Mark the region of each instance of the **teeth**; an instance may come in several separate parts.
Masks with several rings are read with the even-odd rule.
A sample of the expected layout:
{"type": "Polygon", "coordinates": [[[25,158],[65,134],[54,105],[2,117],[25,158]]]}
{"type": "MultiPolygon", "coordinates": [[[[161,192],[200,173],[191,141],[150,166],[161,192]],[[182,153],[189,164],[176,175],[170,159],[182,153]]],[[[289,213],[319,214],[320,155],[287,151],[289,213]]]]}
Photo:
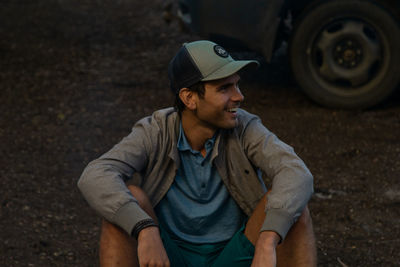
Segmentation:
{"type": "Polygon", "coordinates": [[[227,112],[237,112],[238,108],[231,108],[227,110],[229,111],[227,112]]]}

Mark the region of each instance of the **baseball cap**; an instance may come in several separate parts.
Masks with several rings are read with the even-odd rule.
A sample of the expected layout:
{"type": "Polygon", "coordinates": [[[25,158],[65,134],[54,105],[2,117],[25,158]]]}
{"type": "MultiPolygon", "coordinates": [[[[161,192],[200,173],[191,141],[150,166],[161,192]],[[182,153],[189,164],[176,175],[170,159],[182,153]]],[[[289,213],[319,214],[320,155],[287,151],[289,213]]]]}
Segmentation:
{"type": "Polygon", "coordinates": [[[224,48],[217,44],[210,41],[202,40],[183,44],[173,59],[169,62],[168,73],[171,88],[174,93],[178,93],[181,88],[189,87],[201,81],[210,81],[225,78],[237,72],[247,66],[252,66],[256,67],[260,64],[255,60],[234,60],[224,48]]]}

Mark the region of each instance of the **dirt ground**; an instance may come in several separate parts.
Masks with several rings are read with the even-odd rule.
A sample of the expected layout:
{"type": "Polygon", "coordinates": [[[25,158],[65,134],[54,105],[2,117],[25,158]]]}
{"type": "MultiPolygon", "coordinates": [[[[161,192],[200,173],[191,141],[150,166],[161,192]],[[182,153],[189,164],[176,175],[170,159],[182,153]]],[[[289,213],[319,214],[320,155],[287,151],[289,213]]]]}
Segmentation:
{"type": "MultiPolygon", "coordinates": [[[[176,22],[168,25],[161,19],[163,0],[136,1],[120,0],[113,1],[63,0],[10,1],[4,0],[0,3],[0,222],[0,266],[98,266],[97,258],[100,218],[91,210],[78,191],[76,183],[83,169],[89,161],[101,155],[127,134],[135,121],[157,109],[171,105],[173,100],[168,88],[166,69],[168,62],[182,42],[200,39],[196,35],[180,32],[176,22]]],[[[380,106],[365,111],[347,111],[323,108],[310,101],[292,81],[284,56],[276,57],[272,64],[262,66],[254,76],[245,78],[242,89],[246,97],[244,108],[260,116],[267,127],[295,149],[315,176],[315,194],[309,202],[317,238],[319,266],[399,266],[400,244],[400,98],[398,93],[380,106]]]]}

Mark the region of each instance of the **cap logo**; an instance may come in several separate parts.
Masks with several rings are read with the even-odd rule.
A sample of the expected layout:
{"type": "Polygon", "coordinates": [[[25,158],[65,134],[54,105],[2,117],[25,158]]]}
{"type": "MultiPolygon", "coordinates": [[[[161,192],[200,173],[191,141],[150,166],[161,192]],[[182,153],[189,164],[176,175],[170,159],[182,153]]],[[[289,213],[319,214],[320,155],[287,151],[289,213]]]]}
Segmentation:
{"type": "Polygon", "coordinates": [[[216,54],[221,57],[226,58],[229,56],[228,52],[222,47],[218,45],[216,45],[213,47],[216,54]]]}

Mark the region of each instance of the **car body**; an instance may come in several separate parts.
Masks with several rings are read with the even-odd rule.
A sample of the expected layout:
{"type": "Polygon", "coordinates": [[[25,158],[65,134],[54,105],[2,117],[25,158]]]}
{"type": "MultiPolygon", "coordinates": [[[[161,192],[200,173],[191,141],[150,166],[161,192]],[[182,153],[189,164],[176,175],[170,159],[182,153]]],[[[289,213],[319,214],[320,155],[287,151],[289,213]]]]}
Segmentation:
{"type": "Polygon", "coordinates": [[[185,25],[202,37],[222,43],[235,43],[261,53],[268,63],[271,59],[273,54],[283,41],[287,42],[290,65],[295,79],[307,95],[320,104],[331,107],[348,108],[363,108],[376,105],[389,96],[397,87],[400,81],[400,76],[397,70],[400,66],[400,33],[399,20],[400,1],[388,0],[379,1],[369,0],[285,0],[178,0],[178,14],[185,25]]]}

